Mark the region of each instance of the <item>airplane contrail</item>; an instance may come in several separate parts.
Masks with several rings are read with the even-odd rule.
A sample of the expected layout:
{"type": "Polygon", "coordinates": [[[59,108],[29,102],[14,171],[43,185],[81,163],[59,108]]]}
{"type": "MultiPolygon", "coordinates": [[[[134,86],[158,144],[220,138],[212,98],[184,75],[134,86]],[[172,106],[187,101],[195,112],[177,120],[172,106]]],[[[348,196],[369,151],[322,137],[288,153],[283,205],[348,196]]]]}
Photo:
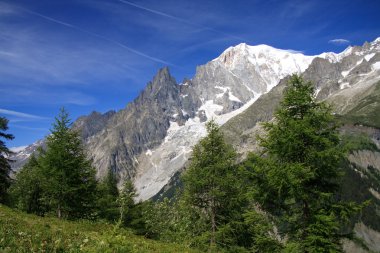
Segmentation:
{"type": "Polygon", "coordinates": [[[123,0],[117,0],[120,2],[149,12],[168,18],[181,22],[188,25],[208,30],[233,38],[244,41],[244,38],[243,38],[233,35],[220,31],[210,27],[201,25],[191,22],[190,22],[185,19],[174,16],[169,14],[142,6],[129,1],[123,0]]]}
{"type": "Polygon", "coordinates": [[[0,108],[0,114],[10,115],[13,116],[29,119],[47,119],[46,117],[36,116],[38,115],[29,114],[21,112],[9,110],[0,108]]]}
{"type": "Polygon", "coordinates": [[[78,26],[58,20],[42,14],[22,7],[18,7],[29,13],[47,20],[67,27],[87,34],[101,39],[109,42],[127,50],[135,54],[143,57],[153,61],[176,67],[176,65],[158,58],[148,55],[142,52],[132,48],[122,43],[112,39],[110,39],[102,35],[83,29],[78,26]]]}

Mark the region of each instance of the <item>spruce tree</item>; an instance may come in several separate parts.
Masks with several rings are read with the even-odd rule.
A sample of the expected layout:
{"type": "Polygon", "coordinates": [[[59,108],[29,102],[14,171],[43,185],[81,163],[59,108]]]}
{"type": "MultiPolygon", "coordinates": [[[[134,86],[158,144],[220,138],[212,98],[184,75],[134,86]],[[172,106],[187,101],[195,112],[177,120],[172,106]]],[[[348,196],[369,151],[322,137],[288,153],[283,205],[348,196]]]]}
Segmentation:
{"type": "Polygon", "coordinates": [[[95,170],[87,158],[78,133],[70,128],[71,124],[68,113],[62,108],[58,117],[56,117],[51,134],[47,137],[46,152],[40,156],[42,171],[47,180],[45,183],[45,190],[48,196],[50,206],[56,210],[58,218],[84,218],[90,216],[94,206],[96,191],[96,187],[95,170]]]}
{"type": "Polygon", "coordinates": [[[208,231],[204,231],[208,239],[211,248],[216,248],[218,243],[222,243],[218,239],[218,234],[229,233],[228,229],[226,225],[232,218],[232,214],[236,211],[238,206],[241,205],[240,200],[240,191],[238,178],[236,174],[236,154],[232,147],[226,144],[219,128],[213,120],[206,124],[208,135],[204,138],[194,147],[190,165],[183,178],[184,184],[184,199],[188,206],[199,213],[200,215],[204,216],[207,221],[208,231]]]}
{"type": "MultiPolygon", "coordinates": [[[[7,190],[11,184],[10,174],[11,170],[11,167],[9,163],[10,161],[8,157],[12,153],[7,147],[4,141],[0,139],[0,203],[5,203],[7,199],[7,190]]],[[[0,117],[0,138],[2,138],[6,140],[11,140],[15,137],[13,135],[5,133],[6,130],[8,130],[8,121],[9,120],[4,117],[0,117]]]]}
{"type": "Polygon", "coordinates": [[[340,223],[338,217],[344,203],[340,203],[334,198],[338,185],[338,179],[341,174],[340,164],[344,156],[344,151],[340,146],[340,140],[336,124],[330,107],[326,103],[315,101],[313,85],[300,77],[294,74],[290,80],[289,84],[279,108],[275,113],[275,120],[264,125],[267,135],[259,140],[265,155],[264,159],[254,155],[249,159],[252,166],[253,192],[254,197],[263,207],[279,217],[283,218],[281,227],[289,238],[288,244],[289,252],[341,252],[341,248],[338,231],[340,223]]]}

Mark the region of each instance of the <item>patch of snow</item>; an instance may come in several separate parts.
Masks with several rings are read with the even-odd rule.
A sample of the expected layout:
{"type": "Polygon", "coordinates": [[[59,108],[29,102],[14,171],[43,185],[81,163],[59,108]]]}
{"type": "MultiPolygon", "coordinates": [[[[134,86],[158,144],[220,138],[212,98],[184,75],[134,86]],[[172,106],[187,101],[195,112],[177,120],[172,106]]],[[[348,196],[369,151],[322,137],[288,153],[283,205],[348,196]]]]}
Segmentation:
{"type": "Polygon", "coordinates": [[[205,111],[206,116],[208,119],[215,118],[217,117],[218,113],[219,111],[220,113],[223,109],[223,106],[216,104],[215,104],[213,100],[208,100],[197,110],[200,111],[205,111]]]}
{"type": "Polygon", "coordinates": [[[340,57],[339,56],[339,55],[332,52],[327,52],[323,53],[317,56],[317,57],[328,60],[330,63],[334,63],[338,62],[340,57]]]}
{"type": "Polygon", "coordinates": [[[26,147],[29,147],[27,146],[21,146],[17,147],[13,147],[9,148],[9,150],[15,153],[17,153],[24,150],[26,147]]]}
{"type": "Polygon", "coordinates": [[[362,59],[358,61],[357,61],[355,66],[346,71],[342,71],[341,73],[343,77],[346,77],[356,66],[360,65],[363,61],[363,59],[362,59]]]}
{"type": "Polygon", "coordinates": [[[189,115],[188,114],[185,110],[181,109],[183,116],[189,115]]]}
{"type": "Polygon", "coordinates": [[[372,65],[373,70],[379,70],[380,68],[380,62],[377,62],[373,64],[372,65]]]}
{"type": "Polygon", "coordinates": [[[349,83],[347,82],[342,83],[340,85],[340,89],[343,89],[351,87],[349,83]]]}
{"type": "Polygon", "coordinates": [[[352,69],[349,70],[345,71],[342,71],[341,73],[344,78],[345,77],[347,76],[352,69]]]}
{"type": "Polygon", "coordinates": [[[145,155],[150,156],[152,155],[152,151],[149,149],[148,149],[145,154],[145,155]]]}
{"type": "Polygon", "coordinates": [[[229,94],[229,98],[231,101],[240,102],[241,102],[241,100],[232,94],[233,93],[229,90],[228,96],[229,94]]]}
{"type": "Polygon", "coordinates": [[[223,91],[224,94],[226,92],[230,89],[228,87],[216,86],[214,87],[223,91]]]}
{"type": "Polygon", "coordinates": [[[230,89],[225,87],[219,86],[215,86],[215,88],[222,90],[222,93],[216,94],[216,98],[220,98],[224,96],[224,94],[230,89]]]}
{"type": "Polygon", "coordinates": [[[375,53],[370,53],[372,54],[369,54],[364,57],[366,61],[371,61],[369,60],[375,56],[375,53]]]}
{"type": "Polygon", "coordinates": [[[183,95],[182,93],[180,96],[180,97],[185,98],[189,95],[187,94],[183,95]]]}
{"type": "Polygon", "coordinates": [[[180,128],[180,127],[177,122],[174,122],[170,121],[170,125],[167,131],[167,134],[164,140],[164,142],[168,142],[171,138],[180,128]]]}
{"type": "Polygon", "coordinates": [[[178,117],[178,113],[176,113],[171,116],[174,118],[178,117]]]}
{"type": "Polygon", "coordinates": [[[216,95],[217,99],[218,98],[224,97],[223,96],[227,91],[228,93],[229,98],[231,101],[240,102],[241,102],[241,100],[232,94],[231,89],[230,91],[230,87],[215,86],[215,88],[222,90],[223,92],[216,95]]]}

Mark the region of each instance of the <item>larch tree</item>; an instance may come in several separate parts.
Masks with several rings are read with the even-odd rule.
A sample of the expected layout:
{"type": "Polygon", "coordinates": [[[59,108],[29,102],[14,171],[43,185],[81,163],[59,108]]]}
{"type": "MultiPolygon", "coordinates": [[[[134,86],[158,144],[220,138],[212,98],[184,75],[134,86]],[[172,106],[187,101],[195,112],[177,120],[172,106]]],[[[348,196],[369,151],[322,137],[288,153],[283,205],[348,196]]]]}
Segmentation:
{"type": "Polygon", "coordinates": [[[49,204],[51,207],[56,209],[57,217],[62,218],[84,218],[90,216],[94,206],[96,193],[96,187],[95,170],[90,162],[87,158],[78,133],[70,128],[71,124],[68,113],[62,108],[58,117],[56,117],[51,134],[47,137],[46,150],[40,157],[40,164],[44,175],[47,179],[44,186],[47,193],[49,204]]]}
{"type": "Polygon", "coordinates": [[[336,122],[331,109],[326,103],[315,101],[313,84],[304,81],[300,76],[293,75],[285,92],[284,98],[275,114],[274,121],[263,124],[267,134],[259,140],[265,154],[264,158],[253,155],[250,158],[252,166],[252,177],[254,184],[254,195],[256,199],[266,210],[270,210],[277,215],[282,218],[284,231],[289,238],[288,244],[289,252],[342,252],[339,236],[340,218],[340,212],[345,204],[336,200],[335,195],[338,188],[339,178],[341,174],[340,164],[345,154],[341,146],[336,122]]]}
{"type": "Polygon", "coordinates": [[[218,126],[213,120],[206,124],[208,135],[204,138],[194,147],[190,165],[183,177],[184,185],[184,200],[187,205],[202,214],[208,222],[209,231],[205,231],[209,237],[210,249],[216,249],[218,242],[217,236],[219,230],[231,220],[230,214],[241,204],[239,195],[240,191],[236,168],[236,154],[232,147],[225,143],[223,136],[218,126]]]}

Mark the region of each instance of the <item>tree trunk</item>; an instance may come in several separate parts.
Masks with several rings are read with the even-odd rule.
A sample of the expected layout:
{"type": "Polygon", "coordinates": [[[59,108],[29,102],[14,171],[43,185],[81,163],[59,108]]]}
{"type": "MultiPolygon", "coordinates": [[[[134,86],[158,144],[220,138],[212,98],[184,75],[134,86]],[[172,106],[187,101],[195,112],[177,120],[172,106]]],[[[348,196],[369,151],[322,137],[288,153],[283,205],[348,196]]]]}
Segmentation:
{"type": "Polygon", "coordinates": [[[57,211],[57,216],[60,220],[62,217],[61,206],[62,205],[58,204],[57,211]]]}
{"type": "Polygon", "coordinates": [[[216,231],[216,215],[214,199],[212,199],[211,204],[211,230],[210,247],[212,249],[214,249],[216,245],[216,241],[215,237],[216,231]]]}

